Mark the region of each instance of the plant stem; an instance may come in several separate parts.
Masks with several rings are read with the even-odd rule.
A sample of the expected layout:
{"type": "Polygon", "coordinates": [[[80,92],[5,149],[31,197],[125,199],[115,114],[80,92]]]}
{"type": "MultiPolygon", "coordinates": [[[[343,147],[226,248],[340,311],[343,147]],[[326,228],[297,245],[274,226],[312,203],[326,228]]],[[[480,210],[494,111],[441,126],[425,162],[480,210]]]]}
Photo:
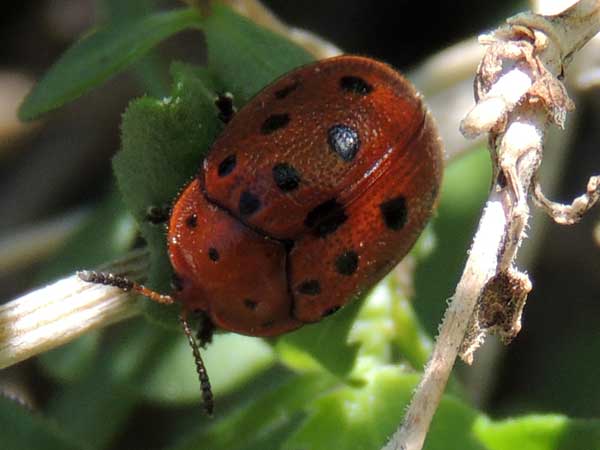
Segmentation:
{"type": "MultiPolygon", "coordinates": [[[[58,347],[90,331],[125,319],[140,314],[134,296],[117,288],[83,282],[77,275],[72,275],[0,306],[0,369],[10,366],[42,352],[58,347]]],[[[148,267],[148,259],[146,251],[136,251],[106,269],[124,274],[134,279],[143,279],[148,267]]]]}

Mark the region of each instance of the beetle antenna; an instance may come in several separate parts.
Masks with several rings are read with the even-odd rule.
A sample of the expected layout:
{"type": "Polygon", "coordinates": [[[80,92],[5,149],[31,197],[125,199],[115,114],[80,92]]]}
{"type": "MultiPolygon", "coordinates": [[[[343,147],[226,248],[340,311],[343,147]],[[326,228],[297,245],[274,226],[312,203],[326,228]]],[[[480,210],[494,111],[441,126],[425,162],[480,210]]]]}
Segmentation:
{"type": "MultiPolygon", "coordinates": [[[[91,271],[84,271],[76,272],[80,279],[87,282],[116,287],[126,292],[133,291],[158,303],[165,304],[172,304],[176,301],[172,296],[159,293],[148,288],[125,277],[110,273],[91,271]]],[[[200,383],[204,407],[207,414],[211,416],[214,409],[214,401],[209,377],[200,353],[198,345],[190,329],[186,316],[186,312],[183,309],[180,314],[179,319],[193,354],[200,383]]]]}
{"type": "Polygon", "coordinates": [[[187,314],[185,310],[182,310],[180,314],[179,319],[185,334],[186,335],[194,356],[196,366],[196,370],[198,374],[200,383],[204,408],[207,415],[212,416],[214,405],[213,395],[210,382],[207,371],[201,356],[198,345],[190,329],[187,319],[187,314]]]}
{"type": "Polygon", "coordinates": [[[126,292],[132,291],[137,293],[161,304],[171,304],[175,302],[175,299],[169,295],[159,293],[148,288],[125,277],[111,273],[100,272],[84,270],[85,271],[76,272],[80,279],[87,282],[99,284],[116,287],[126,292]]]}

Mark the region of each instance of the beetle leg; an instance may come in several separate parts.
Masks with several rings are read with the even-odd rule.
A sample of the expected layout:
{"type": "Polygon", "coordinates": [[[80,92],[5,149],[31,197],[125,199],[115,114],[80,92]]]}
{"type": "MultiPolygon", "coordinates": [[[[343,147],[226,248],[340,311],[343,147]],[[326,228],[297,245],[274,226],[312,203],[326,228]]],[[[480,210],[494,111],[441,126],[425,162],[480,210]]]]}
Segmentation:
{"type": "Polygon", "coordinates": [[[218,95],[215,101],[215,106],[219,109],[219,114],[218,116],[221,121],[226,124],[229,123],[237,111],[233,103],[233,96],[230,92],[226,92],[218,95]]]}
{"type": "Polygon", "coordinates": [[[211,344],[214,333],[215,328],[216,328],[214,324],[207,314],[201,311],[200,312],[200,325],[197,332],[196,336],[199,342],[200,347],[206,348],[207,344],[211,344]]]}
{"type": "Polygon", "coordinates": [[[145,212],[145,219],[146,221],[156,225],[160,224],[165,223],[169,220],[171,213],[171,206],[166,204],[161,206],[152,205],[147,208],[145,212]]]}

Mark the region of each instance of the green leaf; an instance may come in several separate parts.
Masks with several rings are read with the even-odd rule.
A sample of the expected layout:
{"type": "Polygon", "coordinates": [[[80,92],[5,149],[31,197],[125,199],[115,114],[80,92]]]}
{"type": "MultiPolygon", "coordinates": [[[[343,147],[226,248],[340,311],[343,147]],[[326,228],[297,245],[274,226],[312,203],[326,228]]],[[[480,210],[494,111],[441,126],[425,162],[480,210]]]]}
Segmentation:
{"type": "MultiPolygon", "coordinates": [[[[162,41],[183,30],[190,28],[204,28],[207,34],[208,50],[211,57],[211,66],[231,91],[239,95],[238,101],[243,104],[269,82],[293,68],[313,60],[308,53],[286,39],[256,25],[222,5],[215,5],[213,14],[203,20],[193,8],[150,14],[140,18],[134,15],[124,19],[119,17],[84,37],[65,52],[27,96],[19,110],[20,120],[32,120],[79,97],[137,61],[162,41]]],[[[160,89],[160,82],[155,73],[143,75],[160,89]]]]}
{"type": "Polygon", "coordinates": [[[44,265],[38,274],[37,279],[38,283],[45,283],[73,273],[77,270],[92,268],[121,256],[133,246],[138,235],[138,228],[131,214],[127,211],[119,193],[115,189],[110,193],[84,218],[83,222],[44,265]]]}
{"type": "Polygon", "coordinates": [[[526,417],[514,418],[495,422],[482,417],[478,420],[474,429],[476,436],[491,450],[593,450],[600,449],[600,420],[578,420],[559,415],[531,415],[526,417]]]}
{"type": "MultiPolygon", "coordinates": [[[[374,369],[365,375],[366,383],[361,386],[344,386],[324,396],[309,404],[312,413],[299,428],[295,434],[281,447],[285,450],[328,450],[332,449],[357,450],[381,448],[399,425],[418,379],[418,374],[405,374],[399,366],[387,366],[374,369]]],[[[472,424],[477,417],[476,412],[454,398],[445,396],[437,412],[425,445],[425,450],[446,450],[450,448],[465,450],[483,450],[482,446],[476,442],[471,433],[472,424]]]]}
{"type": "MultiPolygon", "coordinates": [[[[218,112],[214,103],[214,87],[206,71],[196,70],[181,63],[173,67],[174,84],[172,95],[161,100],[145,97],[132,102],[123,116],[122,129],[122,149],[112,161],[119,188],[126,204],[140,225],[140,229],[151,251],[151,270],[148,286],[168,292],[172,271],[166,251],[167,246],[164,226],[151,224],[146,219],[146,211],[149,206],[169,206],[177,197],[178,193],[196,173],[203,158],[221,127],[217,117],[218,112]]],[[[176,308],[167,308],[145,300],[144,305],[153,317],[164,323],[177,324],[173,316],[176,308]]]]}
{"type": "Polygon", "coordinates": [[[98,13],[102,20],[109,20],[112,22],[129,21],[133,18],[137,18],[148,14],[157,9],[158,0],[103,0],[99,2],[98,9],[98,13]]]}
{"type": "MultiPolygon", "coordinates": [[[[201,353],[210,377],[213,393],[218,403],[220,397],[240,387],[251,378],[256,376],[274,363],[273,350],[263,340],[229,333],[214,336],[213,342],[201,353]]],[[[191,350],[185,337],[180,332],[173,346],[161,352],[161,359],[138,386],[145,398],[151,401],[166,403],[190,403],[200,404],[200,387],[191,350]]]]}
{"type": "Polygon", "coordinates": [[[433,346],[433,341],[427,334],[423,328],[413,308],[412,302],[405,296],[397,295],[398,288],[396,283],[392,282],[388,288],[395,301],[392,301],[390,315],[394,322],[395,328],[394,342],[404,357],[415,369],[420,370],[426,363],[431,353],[433,346]]]}
{"type": "Polygon", "coordinates": [[[221,414],[218,421],[203,429],[193,431],[185,437],[170,450],[194,450],[198,449],[227,450],[274,449],[280,447],[274,444],[282,440],[293,428],[297,424],[299,415],[304,411],[307,403],[335,384],[334,377],[322,374],[294,375],[287,375],[281,376],[276,381],[261,392],[255,393],[247,402],[239,404],[225,416],[221,414]]]}
{"type": "Polygon", "coordinates": [[[98,354],[101,334],[100,329],[87,333],[74,341],[58,348],[42,354],[38,357],[37,361],[44,369],[47,373],[55,379],[64,382],[75,382],[91,371],[92,368],[98,354]]]}
{"type": "Polygon", "coordinates": [[[220,4],[215,3],[212,14],[202,20],[207,42],[209,67],[226,88],[234,94],[236,100],[240,105],[244,104],[264,87],[285,73],[301,65],[311,62],[314,58],[303,49],[285,38],[257,25],[220,4]]]}
{"type": "Polygon", "coordinates": [[[56,426],[56,424],[45,419],[41,415],[33,413],[14,401],[0,395],[0,423],[2,423],[2,431],[0,431],[0,440],[2,448],[8,450],[29,450],[33,449],[56,450],[70,450],[85,449],[86,447],[77,444],[56,426]]]}
{"type": "Polygon", "coordinates": [[[361,343],[360,356],[376,357],[380,363],[387,364],[399,362],[390,358],[394,355],[398,355],[398,351],[390,351],[391,345],[395,345],[400,352],[400,361],[407,362],[416,370],[420,370],[426,362],[431,350],[432,344],[431,340],[424,332],[413,309],[410,301],[397,280],[398,274],[393,272],[371,291],[353,327],[350,338],[361,343]]]}
{"type": "Polygon", "coordinates": [[[50,400],[45,411],[81,442],[85,442],[90,449],[106,449],[123,429],[139,401],[139,396],[134,386],[141,380],[141,376],[148,373],[144,370],[160,357],[161,342],[160,337],[153,340],[155,327],[151,327],[145,320],[135,319],[111,329],[111,340],[101,347],[101,354],[95,359],[92,369],[85,372],[85,376],[74,383],[66,384],[60,392],[50,400]],[[130,345],[135,337],[146,338],[142,349],[130,345]]]}
{"type": "Polygon", "coordinates": [[[300,370],[315,368],[315,362],[325,368],[333,374],[343,378],[347,376],[354,366],[358,350],[358,344],[348,342],[350,330],[363,303],[362,300],[355,299],[335,314],[335,317],[331,317],[315,324],[306,325],[301,328],[278,339],[276,348],[284,362],[290,366],[300,370]]]}
{"type": "Polygon", "coordinates": [[[137,60],[160,42],[178,32],[191,27],[199,28],[199,16],[195,10],[183,9],[173,11],[156,13],[136,20],[113,22],[84,37],[65,52],[27,96],[19,111],[20,120],[31,120],[76,98],[105,81],[137,60]]]}
{"type": "MultiPolygon", "coordinates": [[[[136,62],[130,70],[138,82],[143,92],[153,96],[161,97],[167,95],[169,91],[170,81],[168,74],[168,63],[164,62],[162,57],[156,48],[150,51],[136,62]]],[[[97,14],[100,18],[99,23],[109,22],[114,24],[120,22],[130,23],[133,21],[149,15],[158,9],[158,0],[102,0],[98,6],[97,14]]]]}
{"type": "Polygon", "coordinates": [[[95,359],[93,369],[87,371],[84,377],[74,383],[67,384],[49,403],[46,409],[59,423],[81,442],[85,442],[91,450],[108,448],[118,434],[122,432],[140,399],[140,393],[136,387],[151,375],[151,370],[160,362],[163,351],[171,345],[179,336],[149,325],[145,320],[135,319],[111,329],[111,340],[107,340],[99,357],[95,359]],[[165,335],[173,337],[165,340],[165,335]]]}
{"type": "Polygon", "coordinates": [[[170,80],[168,72],[168,64],[164,63],[156,51],[151,51],[134,64],[132,71],[144,91],[148,94],[157,97],[162,97],[168,95],[170,87],[170,80]]]}
{"type": "Polygon", "coordinates": [[[99,370],[75,384],[70,385],[63,392],[61,396],[56,398],[48,405],[47,410],[51,416],[81,442],[85,442],[90,449],[105,449],[123,427],[132,413],[136,404],[136,399],[125,386],[113,384],[104,370],[99,370]]]}

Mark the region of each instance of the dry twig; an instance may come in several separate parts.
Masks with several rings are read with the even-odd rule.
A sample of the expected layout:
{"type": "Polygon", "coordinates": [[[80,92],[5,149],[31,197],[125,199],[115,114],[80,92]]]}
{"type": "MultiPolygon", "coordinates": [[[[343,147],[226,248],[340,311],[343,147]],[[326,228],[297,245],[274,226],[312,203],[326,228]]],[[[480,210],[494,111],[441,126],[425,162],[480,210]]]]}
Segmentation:
{"type": "MultiPolygon", "coordinates": [[[[0,306],[0,370],[35,355],[62,345],[90,331],[125,319],[140,313],[133,296],[117,288],[103,286],[86,283],[75,274],[0,306]]],[[[137,251],[103,269],[122,274],[135,279],[144,279],[148,268],[148,258],[147,251],[137,251]]]]}
{"type": "Polygon", "coordinates": [[[566,113],[574,107],[561,81],[566,67],[575,53],[600,30],[600,0],[582,0],[557,16],[543,16],[530,13],[520,14],[508,20],[507,25],[479,39],[488,49],[478,69],[475,84],[476,105],[462,121],[461,130],[466,136],[473,137],[488,132],[494,171],[493,185],[466,263],[464,271],[443,321],[433,353],[402,424],[384,450],[417,450],[422,448],[428,428],[440,400],[457,355],[469,362],[488,331],[495,331],[508,341],[520,330],[520,317],[531,284],[526,274],[518,271],[514,265],[515,257],[524,237],[529,218],[528,198],[532,189],[537,192],[536,197],[559,223],[573,223],[566,219],[578,218],[594,204],[599,195],[597,178],[590,179],[587,192],[570,206],[553,204],[542,197],[536,178],[543,154],[543,138],[550,123],[563,127],[566,113]]]}

